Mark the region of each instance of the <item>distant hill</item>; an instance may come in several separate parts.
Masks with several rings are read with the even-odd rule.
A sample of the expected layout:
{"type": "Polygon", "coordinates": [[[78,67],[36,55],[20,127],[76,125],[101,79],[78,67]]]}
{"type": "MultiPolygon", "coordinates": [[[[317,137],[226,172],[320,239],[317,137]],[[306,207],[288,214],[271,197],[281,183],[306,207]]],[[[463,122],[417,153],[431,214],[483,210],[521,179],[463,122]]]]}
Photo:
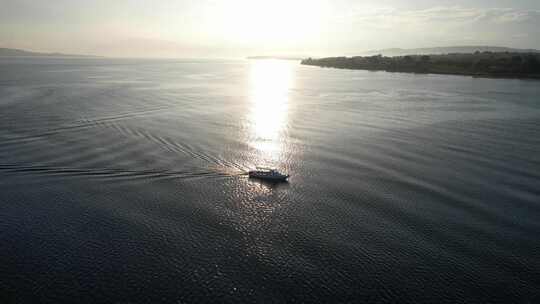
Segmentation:
{"type": "Polygon", "coordinates": [[[363,55],[375,55],[380,54],[384,56],[394,56],[417,55],[431,55],[442,54],[473,53],[477,51],[482,52],[499,52],[522,53],[540,53],[540,50],[532,49],[520,49],[503,47],[491,46],[453,46],[449,47],[420,48],[410,49],[392,48],[388,49],[376,50],[360,53],[363,55]]]}
{"type": "Polygon", "coordinates": [[[35,52],[17,49],[5,48],[0,48],[0,57],[97,57],[99,56],[79,55],[70,54],[56,53],[45,53],[35,52]]]}

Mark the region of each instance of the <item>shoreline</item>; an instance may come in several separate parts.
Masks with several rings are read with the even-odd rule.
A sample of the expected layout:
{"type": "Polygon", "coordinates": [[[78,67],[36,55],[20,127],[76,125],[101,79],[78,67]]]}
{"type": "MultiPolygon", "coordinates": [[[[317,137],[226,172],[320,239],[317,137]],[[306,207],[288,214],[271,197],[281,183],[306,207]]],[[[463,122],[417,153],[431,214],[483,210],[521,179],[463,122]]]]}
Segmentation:
{"type": "Polygon", "coordinates": [[[330,68],[354,70],[379,71],[394,73],[427,74],[466,76],[477,78],[514,79],[523,79],[540,80],[540,54],[530,53],[523,54],[513,53],[495,53],[487,52],[481,53],[477,52],[472,54],[421,55],[415,55],[392,57],[384,57],[379,55],[363,57],[359,56],[353,57],[332,57],[316,59],[309,58],[301,61],[301,65],[314,66],[322,68],[330,68]]]}
{"type": "Polygon", "coordinates": [[[353,70],[373,72],[401,73],[406,74],[429,75],[441,75],[462,76],[466,76],[474,78],[504,79],[527,80],[540,80],[540,75],[531,75],[527,76],[519,75],[507,75],[501,74],[497,75],[483,74],[461,73],[455,72],[425,72],[405,71],[395,70],[373,69],[349,68],[336,67],[315,65],[303,64],[301,65],[311,66],[320,68],[325,69],[353,70]]]}

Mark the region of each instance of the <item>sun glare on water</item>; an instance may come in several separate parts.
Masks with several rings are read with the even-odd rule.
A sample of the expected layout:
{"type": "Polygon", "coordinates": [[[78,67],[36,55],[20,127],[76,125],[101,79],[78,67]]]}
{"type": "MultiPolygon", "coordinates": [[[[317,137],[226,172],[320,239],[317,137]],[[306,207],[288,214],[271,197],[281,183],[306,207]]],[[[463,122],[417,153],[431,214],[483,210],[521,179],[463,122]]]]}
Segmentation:
{"type": "Polygon", "coordinates": [[[250,144],[265,156],[271,160],[275,161],[280,157],[283,133],[286,131],[289,103],[289,90],[292,84],[293,78],[292,64],[290,62],[278,60],[258,60],[252,62],[249,81],[250,99],[250,108],[249,119],[251,137],[250,144]]]}

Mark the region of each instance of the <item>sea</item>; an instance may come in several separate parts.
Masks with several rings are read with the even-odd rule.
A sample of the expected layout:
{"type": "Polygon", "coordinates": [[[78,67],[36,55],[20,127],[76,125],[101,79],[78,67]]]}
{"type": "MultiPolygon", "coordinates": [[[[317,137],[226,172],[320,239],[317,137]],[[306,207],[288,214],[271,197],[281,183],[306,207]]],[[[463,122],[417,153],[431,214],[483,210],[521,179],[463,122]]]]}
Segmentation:
{"type": "Polygon", "coordinates": [[[0,303],[540,303],[540,81],[343,70],[303,66],[297,61],[274,60],[51,58],[0,58],[0,303]],[[271,183],[249,178],[246,173],[257,166],[273,167],[290,175],[287,183],[271,183]]]}

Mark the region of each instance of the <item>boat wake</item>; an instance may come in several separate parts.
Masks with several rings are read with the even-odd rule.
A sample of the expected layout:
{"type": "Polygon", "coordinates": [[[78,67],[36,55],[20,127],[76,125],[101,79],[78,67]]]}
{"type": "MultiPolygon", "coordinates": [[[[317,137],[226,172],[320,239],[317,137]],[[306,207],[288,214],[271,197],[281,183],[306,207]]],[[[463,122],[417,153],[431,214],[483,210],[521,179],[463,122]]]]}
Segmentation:
{"type": "MultiPolygon", "coordinates": [[[[85,154],[90,152],[83,147],[88,145],[81,139],[88,138],[95,140],[95,136],[80,135],[81,140],[74,143],[71,135],[65,136],[67,132],[90,132],[94,129],[106,129],[106,136],[102,139],[116,139],[111,142],[118,142],[118,135],[131,141],[121,143],[120,151],[116,152],[109,148],[109,154],[113,155],[117,153],[131,153],[143,141],[151,143],[152,147],[166,151],[173,154],[182,154],[191,159],[198,159],[202,170],[188,171],[154,170],[132,170],[106,167],[102,168],[73,166],[69,163],[65,166],[51,166],[35,164],[30,161],[12,164],[0,164],[0,170],[16,172],[27,172],[69,175],[89,176],[146,177],[194,178],[209,177],[229,177],[247,174],[247,168],[243,166],[206,153],[188,144],[176,141],[169,137],[158,135],[145,129],[133,127],[127,124],[120,123],[120,121],[147,114],[152,111],[147,111],[103,117],[81,119],[74,123],[65,124],[58,127],[31,134],[22,131],[4,130],[2,136],[3,150],[16,150],[22,147],[39,145],[42,140],[63,147],[72,147],[78,151],[86,150],[85,154]],[[111,131],[116,135],[111,136],[111,131]]],[[[100,156],[96,153],[83,157],[87,159],[100,156]]],[[[57,156],[45,161],[57,163],[57,156]]],[[[67,155],[76,155],[80,153],[67,153],[67,155]]],[[[153,109],[158,112],[164,109],[153,109]]],[[[100,145],[96,141],[95,145],[100,145]]]]}
{"type": "Polygon", "coordinates": [[[0,164],[0,171],[7,173],[12,172],[34,174],[41,174],[65,176],[105,177],[128,178],[148,178],[146,179],[157,178],[186,179],[209,178],[224,178],[244,175],[244,173],[235,174],[212,171],[180,171],[158,170],[134,170],[119,168],[98,168],[68,167],[58,166],[18,164],[0,164]]]}

